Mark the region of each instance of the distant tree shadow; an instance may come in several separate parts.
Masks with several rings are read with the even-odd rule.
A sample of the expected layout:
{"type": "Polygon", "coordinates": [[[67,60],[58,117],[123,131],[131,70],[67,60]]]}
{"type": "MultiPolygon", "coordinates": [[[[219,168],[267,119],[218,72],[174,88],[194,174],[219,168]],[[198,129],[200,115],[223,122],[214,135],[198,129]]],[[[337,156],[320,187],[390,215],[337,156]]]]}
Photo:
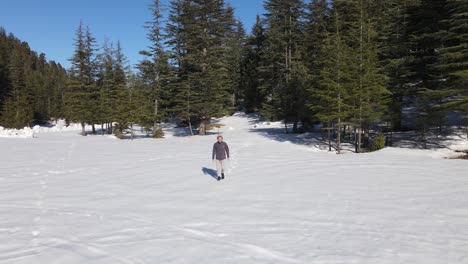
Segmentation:
{"type": "Polygon", "coordinates": [[[263,136],[268,138],[274,140],[281,142],[290,142],[294,144],[300,145],[311,146],[324,150],[328,148],[326,143],[322,140],[321,133],[313,132],[306,133],[300,134],[293,133],[285,134],[284,132],[284,128],[254,128],[249,131],[258,133],[263,136]]]}
{"type": "MultiPolygon", "coordinates": [[[[306,133],[285,133],[284,124],[283,127],[271,126],[270,128],[268,122],[260,114],[256,113],[247,114],[239,113],[234,116],[245,117],[249,119],[249,125],[252,126],[249,131],[259,134],[269,139],[281,142],[289,142],[294,144],[315,147],[322,150],[328,150],[327,135],[323,134],[320,127],[314,127],[307,130],[306,133]]],[[[466,139],[465,133],[461,127],[455,129],[453,127],[443,129],[439,135],[437,127],[428,130],[424,141],[422,138],[421,133],[415,130],[411,131],[397,132],[393,132],[391,138],[389,132],[383,133],[391,143],[392,142],[391,146],[403,148],[426,149],[448,148],[447,143],[451,144],[455,141],[462,141],[466,139]]],[[[350,137],[342,139],[342,145],[347,147],[344,149],[354,150],[354,138],[350,137]]],[[[332,142],[332,148],[335,148],[336,140],[334,134],[332,142]]],[[[288,131],[292,132],[291,124],[288,124],[288,131]]],[[[373,134],[376,135],[376,129],[374,129],[373,134]]],[[[371,141],[374,140],[372,136],[371,141]]]]}
{"type": "MultiPolygon", "coordinates": [[[[167,128],[167,131],[171,131],[173,136],[178,137],[186,137],[191,136],[191,133],[189,127],[183,127],[178,126],[174,127],[171,127],[167,128]]],[[[194,135],[196,134],[196,131],[193,131],[194,135]]]]}
{"type": "Polygon", "coordinates": [[[454,142],[467,140],[463,137],[463,133],[462,129],[446,128],[440,134],[437,128],[433,128],[428,130],[424,138],[422,137],[421,132],[417,131],[394,132],[391,139],[393,147],[407,148],[420,149],[438,149],[445,148],[450,149],[447,144],[453,144],[454,142]]]}
{"type": "Polygon", "coordinates": [[[215,170],[208,168],[204,167],[203,166],[202,171],[205,175],[208,175],[217,180],[217,176],[218,178],[217,174],[216,170],[215,170]]]}
{"type": "MultiPolygon", "coordinates": [[[[171,127],[166,129],[167,131],[172,132],[172,135],[176,137],[187,137],[192,136],[192,132],[191,134],[189,127],[171,127]]],[[[206,135],[215,135],[218,133],[213,130],[214,131],[209,130],[211,131],[206,131],[206,135]]],[[[199,133],[198,129],[194,129],[196,128],[192,129],[193,133],[193,135],[199,135],[199,133]]]]}
{"type": "Polygon", "coordinates": [[[120,139],[123,140],[135,140],[149,138],[153,138],[149,135],[133,135],[133,136],[132,138],[131,134],[126,134],[120,139]]]}

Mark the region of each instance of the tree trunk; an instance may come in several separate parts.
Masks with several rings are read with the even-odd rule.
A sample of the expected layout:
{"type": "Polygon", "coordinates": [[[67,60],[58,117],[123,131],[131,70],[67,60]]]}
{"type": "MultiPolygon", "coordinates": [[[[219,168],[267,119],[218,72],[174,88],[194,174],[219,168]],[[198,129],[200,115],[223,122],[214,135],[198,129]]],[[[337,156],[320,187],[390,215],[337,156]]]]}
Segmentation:
{"type": "Polygon", "coordinates": [[[82,129],[81,134],[82,136],[86,136],[85,125],[84,121],[83,123],[82,121],[81,124],[82,129]]]}
{"type": "Polygon", "coordinates": [[[190,89],[190,85],[188,89],[187,106],[187,113],[189,128],[191,135],[192,136],[194,135],[193,132],[191,121],[190,110],[190,94],[191,90],[190,89]]]}
{"type": "Polygon", "coordinates": [[[105,123],[101,122],[101,135],[104,135],[104,124],[105,123]]]}
{"type": "Polygon", "coordinates": [[[95,124],[93,122],[92,127],[92,133],[95,134],[96,134],[95,124]]]}
{"type": "Polygon", "coordinates": [[[390,147],[393,146],[393,130],[391,130],[390,133],[389,145],[390,147]]]}
{"type": "Polygon", "coordinates": [[[189,128],[191,135],[192,137],[194,135],[193,132],[191,121],[190,114],[189,112],[188,117],[189,128]]]}
{"type": "Polygon", "coordinates": [[[341,154],[341,117],[338,118],[337,133],[337,154],[341,154]]]}
{"type": "Polygon", "coordinates": [[[355,149],[355,153],[358,153],[358,138],[356,132],[357,134],[357,129],[358,128],[354,127],[354,135],[355,149]]]}
{"type": "Polygon", "coordinates": [[[156,131],[159,129],[158,124],[158,117],[157,119],[158,113],[158,99],[155,99],[154,102],[154,111],[153,128],[153,138],[156,134],[156,131]]]}
{"type": "Polygon", "coordinates": [[[467,140],[468,138],[468,116],[465,120],[465,129],[467,140]]]}
{"type": "Polygon", "coordinates": [[[362,140],[362,128],[358,128],[357,143],[357,153],[360,153],[361,152],[362,140]]]}
{"type": "Polygon", "coordinates": [[[342,142],[345,142],[346,138],[347,125],[344,125],[343,127],[342,142]]]}
{"type": "Polygon", "coordinates": [[[422,134],[423,148],[426,149],[427,149],[426,134],[426,130],[425,125],[422,130],[422,134]]]}
{"type": "Polygon", "coordinates": [[[365,148],[369,149],[370,147],[370,133],[369,128],[367,125],[364,130],[364,136],[365,148]]]}
{"type": "Polygon", "coordinates": [[[47,103],[48,101],[47,117],[50,118],[51,116],[51,99],[49,95],[48,98],[47,103]]]}
{"type": "Polygon", "coordinates": [[[204,136],[206,135],[206,123],[205,121],[201,121],[199,127],[199,135],[204,136]]]}
{"type": "Polygon", "coordinates": [[[332,151],[331,144],[331,123],[330,126],[328,129],[328,143],[330,153],[332,151]]]}
{"type": "Polygon", "coordinates": [[[285,130],[285,134],[288,134],[287,122],[286,117],[284,121],[285,130]]]}

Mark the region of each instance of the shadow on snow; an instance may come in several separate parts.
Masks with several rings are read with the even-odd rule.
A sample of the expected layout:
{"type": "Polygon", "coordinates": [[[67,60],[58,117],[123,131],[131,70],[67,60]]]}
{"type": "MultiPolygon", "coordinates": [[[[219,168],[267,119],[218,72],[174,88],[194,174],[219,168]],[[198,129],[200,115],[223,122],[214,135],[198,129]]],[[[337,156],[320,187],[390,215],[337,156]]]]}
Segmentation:
{"type": "Polygon", "coordinates": [[[217,174],[216,170],[215,170],[208,168],[204,167],[203,166],[202,171],[205,175],[208,175],[217,180],[217,176],[218,178],[217,174]]]}

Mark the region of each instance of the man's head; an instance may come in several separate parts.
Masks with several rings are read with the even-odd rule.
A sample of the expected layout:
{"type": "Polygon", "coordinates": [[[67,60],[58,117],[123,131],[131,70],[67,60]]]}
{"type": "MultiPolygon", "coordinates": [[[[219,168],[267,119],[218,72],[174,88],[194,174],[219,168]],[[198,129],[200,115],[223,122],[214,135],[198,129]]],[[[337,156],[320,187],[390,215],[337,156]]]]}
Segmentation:
{"type": "Polygon", "coordinates": [[[223,141],[223,137],[219,135],[218,137],[217,135],[217,140],[218,142],[222,142],[223,141]]]}

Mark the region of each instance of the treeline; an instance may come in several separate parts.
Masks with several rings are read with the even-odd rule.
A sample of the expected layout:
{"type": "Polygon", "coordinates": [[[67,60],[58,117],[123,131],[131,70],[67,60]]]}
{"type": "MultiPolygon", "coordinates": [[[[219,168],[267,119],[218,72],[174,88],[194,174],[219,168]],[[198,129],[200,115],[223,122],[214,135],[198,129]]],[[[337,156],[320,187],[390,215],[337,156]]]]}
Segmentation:
{"type": "Polygon", "coordinates": [[[47,61],[44,54],[38,54],[30,49],[27,43],[20,40],[12,34],[7,34],[5,29],[0,27],[0,125],[11,128],[22,128],[26,126],[30,126],[34,123],[43,123],[54,117],[59,117],[63,116],[63,103],[67,79],[67,75],[66,71],[60,64],[53,61],[47,61]]]}
{"type": "Polygon", "coordinates": [[[263,19],[258,17],[251,35],[247,39],[243,54],[243,93],[246,108],[251,111],[259,110],[272,119],[283,119],[288,133],[287,123],[291,123],[293,132],[301,131],[299,125],[306,126],[320,122],[328,133],[328,143],[336,139],[336,148],[339,153],[343,139],[356,145],[356,152],[360,152],[362,147],[370,148],[370,133],[380,131],[397,131],[403,129],[404,109],[410,109],[415,113],[414,124],[424,135],[430,127],[443,127],[448,111],[456,111],[466,117],[468,110],[468,2],[453,0],[315,0],[305,3],[300,0],[270,0],[264,2],[267,13],[263,19]]]}
{"type": "MultiPolygon", "coordinates": [[[[46,79],[30,85],[26,83],[17,84],[12,80],[27,80],[14,73],[13,53],[10,47],[4,48],[0,60],[2,122],[8,126],[30,125],[20,118],[17,125],[4,121],[18,115],[11,109],[25,104],[21,96],[13,96],[20,91],[35,90],[39,82],[46,91],[28,92],[37,113],[27,120],[39,121],[52,117],[64,117],[72,121],[84,124],[102,124],[102,132],[122,134],[136,122],[156,137],[163,136],[160,123],[172,118],[203,135],[211,117],[229,114],[239,109],[249,112],[259,111],[269,120],[285,120],[285,132],[300,132],[321,124],[325,139],[339,151],[343,141],[355,144],[357,153],[371,148],[371,143],[378,132],[402,131],[408,121],[424,135],[429,129],[437,127],[441,130],[446,123],[447,112],[455,112],[466,118],[468,110],[468,2],[457,0],[268,0],[264,2],[266,13],[258,17],[251,33],[247,37],[241,22],[235,19],[233,8],[223,0],[171,0],[168,6],[162,6],[159,0],[153,0],[151,5],[152,19],[146,25],[150,46],[140,52],[145,58],[137,65],[138,73],[131,73],[119,43],[115,45],[107,41],[99,48],[89,29],[80,24],[75,37],[75,52],[71,60],[72,66],[65,79],[65,71],[57,65],[59,80],[51,84],[46,79]],[[412,112],[412,118],[408,120],[408,112],[412,112]]],[[[35,65],[22,60],[23,68],[35,65]]],[[[35,71],[28,68],[25,72],[35,71]]]]}

